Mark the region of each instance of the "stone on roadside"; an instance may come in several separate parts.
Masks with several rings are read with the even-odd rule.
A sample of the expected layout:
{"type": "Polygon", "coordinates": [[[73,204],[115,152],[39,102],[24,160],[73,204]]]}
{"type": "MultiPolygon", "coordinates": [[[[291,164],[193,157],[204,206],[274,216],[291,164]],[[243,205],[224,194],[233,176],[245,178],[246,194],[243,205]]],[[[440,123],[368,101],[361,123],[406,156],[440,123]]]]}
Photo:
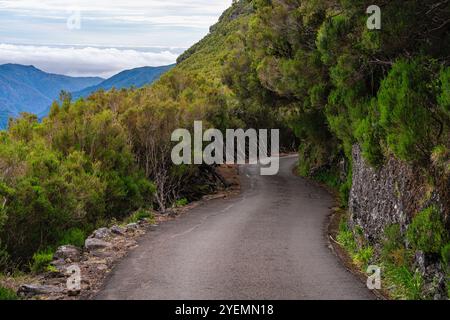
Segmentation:
{"type": "Polygon", "coordinates": [[[125,228],[115,225],[116,226],[111,227],[110,230],[113,234],[118,235],[124,235],[126,231],[125,228]]]}
{"type": "Polygon", "coordinates": [[[103,239],[107,238],[107,237],[111,236],[111,231],[107,228],[101,228],[99,229],[94,231],[90,238],[103,239]]]}
{"type": "Polygon", "coordinates": [[[129,232],[133,232],[139,229],[139,225],[136,223],[131,223],[126,226],[126,231],[129,232]]]}
{"type": "Polygon", "coordinates": [[[65,290],[61,288],[56,286],[44,285],[25,284],[21,286],[20,287],[17,293],[18,295],[23,297],[27,297],[46,294],[52,294],[61,293],[65,290]]]}
{"type": "Polygon", "coordinates": [[[91,251],[95,250],[108,248],[112,246],[111,243],[104,241],[100,239],[94,238],[87,238],[85,242],[85,246],[86,250],[91,251]]]}
{"type": "Polygon", "coordinates": [[[56,251],[54,255],[54,259],[57,260],[64,260],[64,261],[68,259],[73,262],[79,262],[81,257],[81,253],[80,249],[74,246],[70,245],[63,245],[65,246],[60,246],[56,251]]]}

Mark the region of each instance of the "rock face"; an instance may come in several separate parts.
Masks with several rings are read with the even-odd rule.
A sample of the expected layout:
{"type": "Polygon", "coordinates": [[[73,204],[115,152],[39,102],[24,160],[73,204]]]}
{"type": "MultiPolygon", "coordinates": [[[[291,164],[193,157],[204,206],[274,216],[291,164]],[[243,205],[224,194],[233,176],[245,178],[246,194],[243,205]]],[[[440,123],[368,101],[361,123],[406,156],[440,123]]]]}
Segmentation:
{"type": "MultiPolygon", "coordinates": [[[[353,156],[353,180],[349,200],[350,221],[351,227],[360,226],[367,241],[374,247],[379,249],[382,245],[385,228],[393,224],[400,224],[401,233],[405,233],[415,214],[433,205],[439,208],[448,226],[448,204],[443,200],[448,199],[446,188],[432,188],[428,186],[426,177],[409,165],[392,157],[382,166],[376,169],[372,167],[364,160],[360,147],[355,145],[352,152],[353,156]]],[[[436,257],[429,257],[421,252],[415,252],[414,266],[421,274],[424,280],[424,291],[436,299],[445,298],[445,272],[442,265],[436,257]]]]}
{"type": "Polygon", "coordinates": [[[392,157],[380,168],[376,169],[372,167],[364,160],[360,147],[356,144],[353,148],[353,182],[349,200],[349,208],[351,215],[351,222],[362,227],[365,236],[368,241],[375,245],[380,242],[387,226],[394,224],[400,224],[402,232],[406,230],[407,226],[416,213],[433,204],[442,208],[439,195],[435,192],[430,195],[427,189],[426,178],[409,165],[392,157]]]}

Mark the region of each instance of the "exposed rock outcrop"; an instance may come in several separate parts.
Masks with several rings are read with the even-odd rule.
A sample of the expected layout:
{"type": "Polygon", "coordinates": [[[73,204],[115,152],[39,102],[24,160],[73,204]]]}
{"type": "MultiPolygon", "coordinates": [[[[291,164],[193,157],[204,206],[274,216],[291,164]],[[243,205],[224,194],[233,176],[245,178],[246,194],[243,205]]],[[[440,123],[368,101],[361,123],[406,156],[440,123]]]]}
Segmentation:
{"type": "Polygon", "coordinates": [[[430,189],[425,176],[411,165],[390,157],[382,167],[376,169],[372,167],[364,160],[360,147],[356,144],[353,148],[353,182],[349,199],[349,208],[351,215],[351,222],[362,227],[366,238],[370,243],[375,245],[381,241],[386,227],[398,223],[404,233],[413,216],[430,205],[435,205],[443,211],[445,204],[441,202],[439,192],[430,189]]]}
{"type": "MultiPolygon", "coordinates": [[[[438,209],[448,229],[448,190],[443,186],[432,187],[428,182],[427,175],[410,165],[391,156],[380,168],[372,168],[364,159],[360,147],[356,144],[353,148],[353,181],[349,199],[350,223],[353,228],[359,227],[369,244],[379,250],[382,245],[386,227],[399,223],[402,234],[406,233],[409,225],[416,214],[427,208],[432,206],[438,209]]],[[[429,255],[416,251],[414,259],[414,267],[421,275],[424,281],[424,293],[428,296],[437,299],[445,298],[445,292],[446,274],[444,268],[437,255],[429,255]]],[[[404,245],[408,246],[406,238],[404,245]]]]}

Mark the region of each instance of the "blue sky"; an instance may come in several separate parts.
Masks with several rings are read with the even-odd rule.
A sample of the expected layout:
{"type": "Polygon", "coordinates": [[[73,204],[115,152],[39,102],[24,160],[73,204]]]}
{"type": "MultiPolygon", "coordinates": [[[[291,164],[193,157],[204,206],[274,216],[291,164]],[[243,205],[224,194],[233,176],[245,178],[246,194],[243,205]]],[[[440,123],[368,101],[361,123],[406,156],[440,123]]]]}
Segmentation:
{"type": "Polygon", "coordinates": [[[210,26],[215,23],[222,12],[231,5],[232,0],[49,0],[0,0],[0,63],[17,63],[35,66],[49,72],[80,76],[87,75],[97,75],[106,77],[125,69],[149,65],[163,65],[173,63],[180,53],[207,34],[210,26]]]}

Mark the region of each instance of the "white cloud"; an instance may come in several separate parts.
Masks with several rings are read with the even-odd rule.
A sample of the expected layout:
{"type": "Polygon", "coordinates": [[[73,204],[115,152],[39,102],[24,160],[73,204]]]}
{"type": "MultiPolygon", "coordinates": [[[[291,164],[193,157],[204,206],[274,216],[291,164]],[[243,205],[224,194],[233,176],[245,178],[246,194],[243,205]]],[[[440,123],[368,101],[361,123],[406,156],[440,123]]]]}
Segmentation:
{"type": "Polygon", "coordinates": [[[32,65],[46,72],[76,76],[94,76],[109,77],[121,71],[138,67],[147,66],[158,66],[171,64],[175,62],[178,54],[170,49],[137,50],[133,49],[104,48],[92,47],[61,47],[39,46],[22,45],[0,44],[0,64],[7,63],[15,63],[19,64],[32,65]]]}
{"type": "Polygon", "coordinates": [[[28,65],[33,65],[46,71],[71,75],[96,75],[107,76],[125,69],[149,65],[161,65],[173,63],[182,50],[178,49],[147,50],[143,49],[128,50],[124,48],[188,48],[207,34],[210,26],[216,22],[223,11],[232,4],[232,0],[0,0],[0,63],[18,63],[28,65]],[[80,28],[68,28],[67,21],[73,14],[73,9],[80,10],[80,28]]]}

